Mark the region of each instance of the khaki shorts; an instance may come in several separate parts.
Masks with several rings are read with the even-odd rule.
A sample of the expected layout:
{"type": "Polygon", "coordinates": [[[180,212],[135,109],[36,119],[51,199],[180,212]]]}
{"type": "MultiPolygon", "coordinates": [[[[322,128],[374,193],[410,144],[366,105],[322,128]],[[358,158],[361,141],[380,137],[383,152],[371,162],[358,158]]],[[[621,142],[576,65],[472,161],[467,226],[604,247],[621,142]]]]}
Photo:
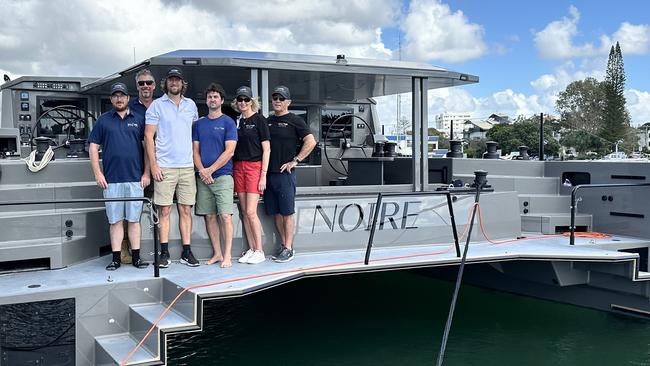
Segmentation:
{"type": "Polygon", "coordinates": [[[197,200],[195,208],[195,215],[220,214],[228,214],[232,215],[234,212],[234,199],[233,195],[234,189],[234,183],[232,175],[224,175],[216,178],[212,184],[207,185],[200,179],[196,179],[197,189],[197,200]]]}
{"type": "Polygon", "coordinates": [[[194,205],[196,201],[196,182],[194,168],[161,168],[163,175],[163,182],[154,182],[154,201],[156,205],[165,206],[170,206],[173,202],[174,193],[176,193],[177,203],[185,205],[194,205]]]}

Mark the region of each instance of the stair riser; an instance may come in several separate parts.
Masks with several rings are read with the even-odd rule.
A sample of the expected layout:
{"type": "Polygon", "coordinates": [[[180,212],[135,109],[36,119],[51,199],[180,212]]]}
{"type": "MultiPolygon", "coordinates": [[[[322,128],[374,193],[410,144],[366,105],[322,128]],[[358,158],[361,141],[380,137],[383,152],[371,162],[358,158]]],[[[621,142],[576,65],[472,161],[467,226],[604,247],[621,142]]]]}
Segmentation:
{"type": "MultiPolygon", "coordinates": [[[[521,216],[522,231],[527,232],[538,232],[549,235],[556,234],[558,226],[566,228],[570,227],[570,215],[562,216],[525,215],[521,216]]],[[[576,227],[585,227],[590,231],[592,227],[592,223],[591,216],[582,215],[576,216],[575,223],[576,227]]],[[[558,231],[567,231],[566,229],[558,231]]]]}
{"type": "MultiPolygon", "coordinates": [[[[187,319],[193,322],[197,322],[196,315],[196,296],[189,291],[186,291],[177,301],[172,308],[175,311],[183,316],[187,319]]],[[[163,279],[163,303],[170,304],[182,290],[183,289],[170,281],[163,279]]]]}
{"type": "Polygon", "coordinates": [[[533,196],[519,195],[520,214],[552,213],[570,213],[570,204],[568,196],[533,196]]]}

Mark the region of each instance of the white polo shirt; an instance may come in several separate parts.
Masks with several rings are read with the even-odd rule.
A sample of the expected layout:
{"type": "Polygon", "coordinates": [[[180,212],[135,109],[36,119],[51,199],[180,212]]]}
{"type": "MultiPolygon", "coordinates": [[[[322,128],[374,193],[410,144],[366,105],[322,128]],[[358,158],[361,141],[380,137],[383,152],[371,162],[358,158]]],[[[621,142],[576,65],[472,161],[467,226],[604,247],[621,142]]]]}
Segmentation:
{"type": "Polygon", "coordinates": [[[198,119],[198,111],[195,102],[188,98],[182,97],[179,107],[166,94],[161,97],[153,101],[147,110],[145,120],[147,125],[158,125],[155,140],[156,157],[159,166],[166,168],[180,168],[193,167],[192,138],[192,123],[198,119]]]}

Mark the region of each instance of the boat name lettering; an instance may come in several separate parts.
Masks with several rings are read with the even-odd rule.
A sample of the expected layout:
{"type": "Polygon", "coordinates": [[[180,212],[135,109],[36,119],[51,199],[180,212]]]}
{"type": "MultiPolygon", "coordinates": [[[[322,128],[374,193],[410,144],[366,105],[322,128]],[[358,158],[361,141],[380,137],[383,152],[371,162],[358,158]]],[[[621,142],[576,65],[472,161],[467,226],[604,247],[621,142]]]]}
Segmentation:
{"type": "MultiPolygon", "coordinates": [[[[330,216],[326,211],[322,205],[316,205],[313,219],[311,233],[315,232],[317,217],[320,217],[328,227],[330,232],[334,232],[337,225],[340,230],[344,232],[351,232],[360,229],[368,231],[371,229],[372,219],[376,203],[372,203],[368,203],[366,208],[360,204],[356,203],[352,203],[345,205],[334,204],[333,214],[330,216]],[[367,216],[368,220],[364,220],[367,216]]],[[[389,222],[391,228],[395,230],[417,229],[417,226],[407,226],[408,218],[414,217],[413,223],[417,221],[418,213],[409,213],[409,209],[413,210],[413,205],[423,203],[420,201],[414,201],[396,202],[388,201],[382,203],[378,223],[377,230],[383,230],[386,222],[389,222]],[[401,219],[400,226],[397,222],[401,219]]]]}

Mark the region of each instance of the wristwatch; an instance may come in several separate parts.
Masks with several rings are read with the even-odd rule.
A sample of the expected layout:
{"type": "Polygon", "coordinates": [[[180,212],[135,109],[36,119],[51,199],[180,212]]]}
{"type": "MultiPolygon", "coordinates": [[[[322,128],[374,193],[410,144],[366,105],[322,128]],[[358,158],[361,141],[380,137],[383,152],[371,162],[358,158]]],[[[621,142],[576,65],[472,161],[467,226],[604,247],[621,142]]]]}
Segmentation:
{"type": "Polygon", "coordinates": [[[295,156],[292,160],[293,162],[300,163],[301,160],[297,157],[299,156],[295,156]]]}

